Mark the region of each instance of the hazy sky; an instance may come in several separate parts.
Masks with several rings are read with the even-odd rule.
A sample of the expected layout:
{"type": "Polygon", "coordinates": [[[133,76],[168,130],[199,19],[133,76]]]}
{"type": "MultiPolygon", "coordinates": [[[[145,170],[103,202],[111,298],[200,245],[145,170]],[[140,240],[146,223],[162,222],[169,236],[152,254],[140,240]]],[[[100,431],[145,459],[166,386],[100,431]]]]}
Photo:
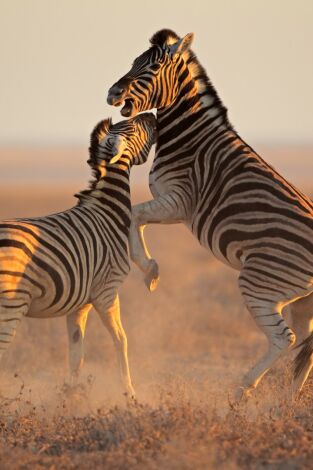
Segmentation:
{"type": "Polygon", "coordinates": [[[106,104],[106,92],[113,82],[128,70],[134,58],[148,47],[148,39],[158,29],[169,26],[181,35],[191,31],[196,33],[193,47],[229,110],[230,120],[243,138],[249,142],[313,144],[313,0],[145,0],[120,1],[92,0],[0,0],[0,59],[1,63],[0,88],[0,145],[43,145],[50,144],[87,145],[91,128],[102,118],[111,115],[115,120],[120,119],[118,111],[106,104]]]}

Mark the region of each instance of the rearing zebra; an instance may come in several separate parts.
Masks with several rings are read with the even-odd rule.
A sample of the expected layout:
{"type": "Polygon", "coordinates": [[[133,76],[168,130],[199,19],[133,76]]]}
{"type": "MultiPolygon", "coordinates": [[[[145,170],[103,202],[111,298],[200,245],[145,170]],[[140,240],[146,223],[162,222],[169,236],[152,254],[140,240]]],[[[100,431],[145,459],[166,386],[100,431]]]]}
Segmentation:
{"type": "MultiPolygon", "coordinates": [[[[190,49],[193,33],[180,39],[175,32],[166,29],[158,32],[151,38],[151,47],[136,59],[130,71],[111,87],[108,94],[108,103],[117,106],[125,102],[120,114],[131,117],[142,111],[157,107],[158,143],[149,181],[154,200],[134,206],[130,239],[132,258],[146,275],[146,282],[152,291],[158,282],[158,266],[151,258],[143,240],[143,227],[150,223],[185,223],[202,244],[224,263],[240,271],[239,284],[246,306],[269,341],[268,353],[246,374],[242,389],[248,394],[272,365],[295,341],[295,335],[281,315],[283,307],[290,305],[294,329],[299,341],[309,334],[313,310],[313,205],[311,200],[283,178],[241,139],[228,120],[227,111],[195,55],[190,49]]],[[[293,388],[295,392],[300,390],[312,367],[313,333],[305,346],[307,351],[298,357],[293,388]]]]}
{"type": "Polygon", "coordinates": [[[17,326],[24,316],[42,318],[66,315],[69,340],[69,357],[72,380],[76,380],[83,361],[83,342],[86,322],[89,310],[93,305],[113,339],[118,357],[123,383],[128,393],[134,394],[129,371],[127,355],[127,339],[120,320],[119,300],[117,290],[129,271],[128,248],[128,239],[131,216],[129,178],[131,165],[145,163],[156,136],[156,121],[152,113],[146,113],[127,121],[122,121],[114,125],[109,119],[101,121],[92,132],[89,163],[95,176],[90,188],[78,194],[79,203],[69,210],[44,217],[5,221],[0,224],[0,357],[13,339],[17,326]]]}

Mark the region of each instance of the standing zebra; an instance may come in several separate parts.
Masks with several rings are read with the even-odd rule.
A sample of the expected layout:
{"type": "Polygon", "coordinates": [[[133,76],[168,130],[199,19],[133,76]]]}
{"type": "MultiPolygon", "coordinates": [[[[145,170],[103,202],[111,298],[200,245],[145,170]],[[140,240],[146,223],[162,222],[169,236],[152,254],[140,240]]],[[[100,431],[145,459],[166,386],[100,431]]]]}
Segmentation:
{"type": "Polygon", "coordinates": [[[110,333],[115,344],[124,387],[130,395],[134,394],[129,371],[127,355],[127,339],[121,323],[117,289],[129,272],[129,264],[127,248],[131,214],[129,179],[131,165],[145,163],[156,136],[156,121],[152,113],[147,113],[113,125],[110,119],[103,120],[96,126],[91,135],[90,156],[89,162],[95,178],[90,188],[77,194],[79,201],[75,207],[60,213],[38,218],[12,220],[1,223],[0,228],[0,358],[13,338],[17,327],[23,316],[49,318],[67,315],[70,369],[72,381],[76,382],[83,360],[83,342],[86,322],[89,310],[93,306],[110,333]]]}
{"type": "MultiPolygon", "coordinates": [[[[120,114],[130,117],[141,111],[157,108],[158,139],[156,153],[150,174],[150,187],[154,200],[134,206],[130,236],[131,257],[146,275],[146,283],[152,291],[158,282],[158,266],[150,256],[143,239],[144,225],[151,223],[184,223],[205,247],[224,263],[240,271],[239,286],[246,305],[256,322],[268,338],[269,350],[244,378],[240,393],[248,394],[279,357],[295,342],[295,335],[282,316],[282,309],[290,304],[293,327],[299,342],[309,334],[313,310],[313,202],[284,179],[240,138],[229,122],[226,109],[195,55],[190,49],[193,34],[188,34],[181,40],[174,31],[164,29],[153,35],[149,49],[136,58],[130,71],[111,87],[108,94],[108,103],[117,106],[125,102],[120,114]]],[[[305,353],[298,355],[293,390],[299,392],[312,366],[313,332],[305,344],[305,353]]]]}

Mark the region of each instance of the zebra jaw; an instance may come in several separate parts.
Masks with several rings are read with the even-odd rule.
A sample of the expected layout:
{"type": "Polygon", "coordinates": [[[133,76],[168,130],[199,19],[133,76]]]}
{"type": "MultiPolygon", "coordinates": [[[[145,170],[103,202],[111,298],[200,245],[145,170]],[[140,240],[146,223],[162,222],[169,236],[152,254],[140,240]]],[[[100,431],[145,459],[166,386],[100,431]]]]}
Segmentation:
{"type": "MultiPolygon", "coordinates": [[[[131,99],[125,99],[125,103],[122,109],[121,110],[121,115],[124,117],[133,117],[136,113],[134,103],[135,102],[131,99]]],[[[116,103],[115,106],[118,106],[116,103]]]]}

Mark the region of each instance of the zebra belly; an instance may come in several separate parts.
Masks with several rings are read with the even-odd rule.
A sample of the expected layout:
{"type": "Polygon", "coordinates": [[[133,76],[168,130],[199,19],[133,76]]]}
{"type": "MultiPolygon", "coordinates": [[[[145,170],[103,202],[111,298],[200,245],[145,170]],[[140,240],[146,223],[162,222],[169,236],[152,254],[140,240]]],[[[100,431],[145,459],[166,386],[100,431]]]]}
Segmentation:
{"type": "Polygon", "coordinates": [[[224,254],[220,248],[220,231],[215,231],[210,233],[211,222],[209,217],[206,221],[201,231],[199,233],[198,220],[199,220],[195,212],[191,218],[184,223],[198,240],[201,246],[207,249],[216,258],[224,264],[234,269],[239,270],[242,268],[245,257],[246,244],[241,241],[236,241],[227,244],[227,250],[224,254]]]}
{"type": "Polygon", "coordinates": [[[26,316],[32,318],[55,318],[67,315],[80,309],[89,302],[89,297],[85,297],[87,298],[73,305],[72,305],[70,309],[66,308],[49,308],[40,307],[40,303],[34,301],[31,305],[26,316]]]}
{"type": "Polygon", "coordinates": [[[43,295],[32,299],[27,316],[39,318],[51,318],[66,315],[80,308],[87,303],[90,297],[90,292],[92,279],[87,282],[84,279],[80,280],[80,277],[74,272],[75,275],[74,280],[70,281],[64,273],[60,273],[60,279],[58,285],[47,275],[41,284],[44,286],[44,291],[43,295]]]}
{"type": "Polygon", "coordinates": [[[311,255],[298,243],[291,240],[283,240],[278,237],[266,237],[254,238],[252,233],[249,239],[249,232],[235,232],[234,227],[226,224],[218,230],[210,231],[211,224],[207,223],[206,230],[202,230],[200,238],[194,226],[192,231],[197,237],[201,245],[210,251],[215,257],[228,266],[245,273],[254,284],[265,287],[269,285],[276,290],[275,299],[283,307],[285,303],[296,300],[313,292],[313,251],[311,255]]]}
{"type": "Polygon", "coordinates": [[[194,230],[191,223],[187,225],[193,234],[198,240],[201,246],[205,248],[211,253],[220,261],[224,264],[236,270],[241,270],[245,259],[245,245],[240,242],[236,242],[232,243],[231,247],[228,247],[226,256],[221,252],[218,239],[213,241],[212,246],[208,243],[207,237],[203,236],[199,238],[197,234],[196,230],[194,230]]]}

